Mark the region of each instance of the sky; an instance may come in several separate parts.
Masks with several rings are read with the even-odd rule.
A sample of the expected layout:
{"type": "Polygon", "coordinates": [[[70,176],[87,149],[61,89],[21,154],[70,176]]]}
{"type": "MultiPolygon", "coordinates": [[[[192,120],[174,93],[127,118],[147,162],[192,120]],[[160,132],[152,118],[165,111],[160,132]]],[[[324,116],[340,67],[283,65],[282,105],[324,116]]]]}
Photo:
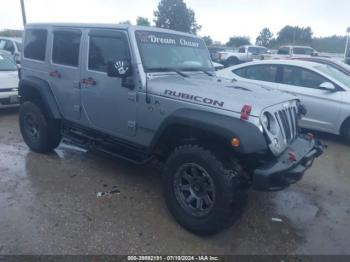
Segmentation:
{"type": "MultiPolygon", "coordinates": [[[[198,34],[202,36],[209,35],[215,40],[226,44],[230,36],[248,36],[254,42],[262,28],[267,27],[275,34],[286,25],[300,26],[304,27],[310,26],[316,36],[344,35],[347,27],[350,27],[350,0],[223,0],[185,0],[186,4],[195,11],[197,21],[203,28],[198,34]]],[[[157,8],[158,0],[43,0],[25,0],[28,22],[66,22],[117,23],[121,21],[130,20],[133,24],[138,16],[146,17],[153,21],[153,11],[157,8]]],[[[23,29],[20,5],[20,0],[0,0],[0,29],[23,29]]]]}

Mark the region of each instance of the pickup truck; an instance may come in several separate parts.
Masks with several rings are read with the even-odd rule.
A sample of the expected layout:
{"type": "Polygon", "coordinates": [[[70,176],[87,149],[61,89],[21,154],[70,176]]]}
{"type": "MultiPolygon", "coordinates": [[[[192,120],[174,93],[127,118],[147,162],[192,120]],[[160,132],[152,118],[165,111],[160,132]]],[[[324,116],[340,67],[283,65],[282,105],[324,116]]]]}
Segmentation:
{"type": "Polygon", "coordinates": [[[216,62],[223,64],[226,67],[239,64],[245,62],[249,62],[255,59],[261,59],[262,55],[268,54],[269,50],[266,48],[261,46],[249,45],[246,45],[239,47],[238,51],[223,51],[218,53],[218,58],[216,62]]]}

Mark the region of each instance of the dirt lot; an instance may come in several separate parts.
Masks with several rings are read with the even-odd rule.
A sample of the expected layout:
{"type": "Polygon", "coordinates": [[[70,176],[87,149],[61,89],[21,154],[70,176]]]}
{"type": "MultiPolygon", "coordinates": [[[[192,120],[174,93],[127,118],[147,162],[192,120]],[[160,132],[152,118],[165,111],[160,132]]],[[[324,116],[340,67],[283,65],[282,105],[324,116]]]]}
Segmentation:
{"type": "Polygon", "coordinates": [[[349,224],[350,218],[350,147],[343,145],[335,137],[323,136],[323,140],[330,146],[327,152],[317,160],[301,182],[282,192],[268,193],[250,192],[248,206],[241,220],[229,229],[215,236],[204,238],[197,237],[185,231],[175,222],[166,209],[162,194],[159,171],[151,166],[141,167],[95,153],[87,152],[63,144],[52,155],[41,155],[30,152],[23,142],[18,129],[17,110],[1,110],[0,115],[0,254],[163,254],[349,254],[350,230],[349,224]],[[108,198],[97,198],[97,192],[113,190],[121,191],[108,198]],[[279,218],[283,222],[275,222],[271,218],[279,218]]]}

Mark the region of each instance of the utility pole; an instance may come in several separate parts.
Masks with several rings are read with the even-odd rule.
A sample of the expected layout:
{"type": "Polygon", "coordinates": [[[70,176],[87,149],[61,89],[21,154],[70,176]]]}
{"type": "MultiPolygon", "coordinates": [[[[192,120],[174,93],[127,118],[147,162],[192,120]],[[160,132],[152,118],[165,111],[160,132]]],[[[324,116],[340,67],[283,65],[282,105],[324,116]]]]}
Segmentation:
{"type": "Polygon", "coordinates": [[[350,27],[348,27],[347,30],[347,37],[345,49],[344,58],[345,63],[349,63],[349,62],[348,59],[349,61],[350,51],[349,43],[350,31],[350,27]]]}
{"type": "Polygon", "coordinates": [[[26,21],[26,14],[25,9],[24,0],[20,0],[22,13],[23,25],[24,26],[25,26],[27,22],[26,21]]]}

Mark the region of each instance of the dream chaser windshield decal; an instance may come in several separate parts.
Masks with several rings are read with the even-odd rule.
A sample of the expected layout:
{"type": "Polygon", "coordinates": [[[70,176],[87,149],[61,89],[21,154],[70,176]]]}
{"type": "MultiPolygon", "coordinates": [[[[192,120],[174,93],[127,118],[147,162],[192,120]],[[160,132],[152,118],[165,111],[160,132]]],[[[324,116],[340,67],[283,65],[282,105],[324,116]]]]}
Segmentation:
{"type": "Polygon", "coordinates": [[[169,45],[194,48],[200,48],[204,49],[206,48],[204,43],[205,42],[200,39],[180,35],[163,33],[151,31],[136,31],[136,38],[138,43],[141,44],[167,45],[169,45]]]}
{"type": "Polygon", "coordinates": [[[196,102],[206,104],[215,106],[222,107],[224,106],[224,102],[209,98],[205,97],[198,96],[180,92],[168,90],[165,90],[165,96],[169,96],[179,98],[185,100],[195,101],[196,102]]]}

